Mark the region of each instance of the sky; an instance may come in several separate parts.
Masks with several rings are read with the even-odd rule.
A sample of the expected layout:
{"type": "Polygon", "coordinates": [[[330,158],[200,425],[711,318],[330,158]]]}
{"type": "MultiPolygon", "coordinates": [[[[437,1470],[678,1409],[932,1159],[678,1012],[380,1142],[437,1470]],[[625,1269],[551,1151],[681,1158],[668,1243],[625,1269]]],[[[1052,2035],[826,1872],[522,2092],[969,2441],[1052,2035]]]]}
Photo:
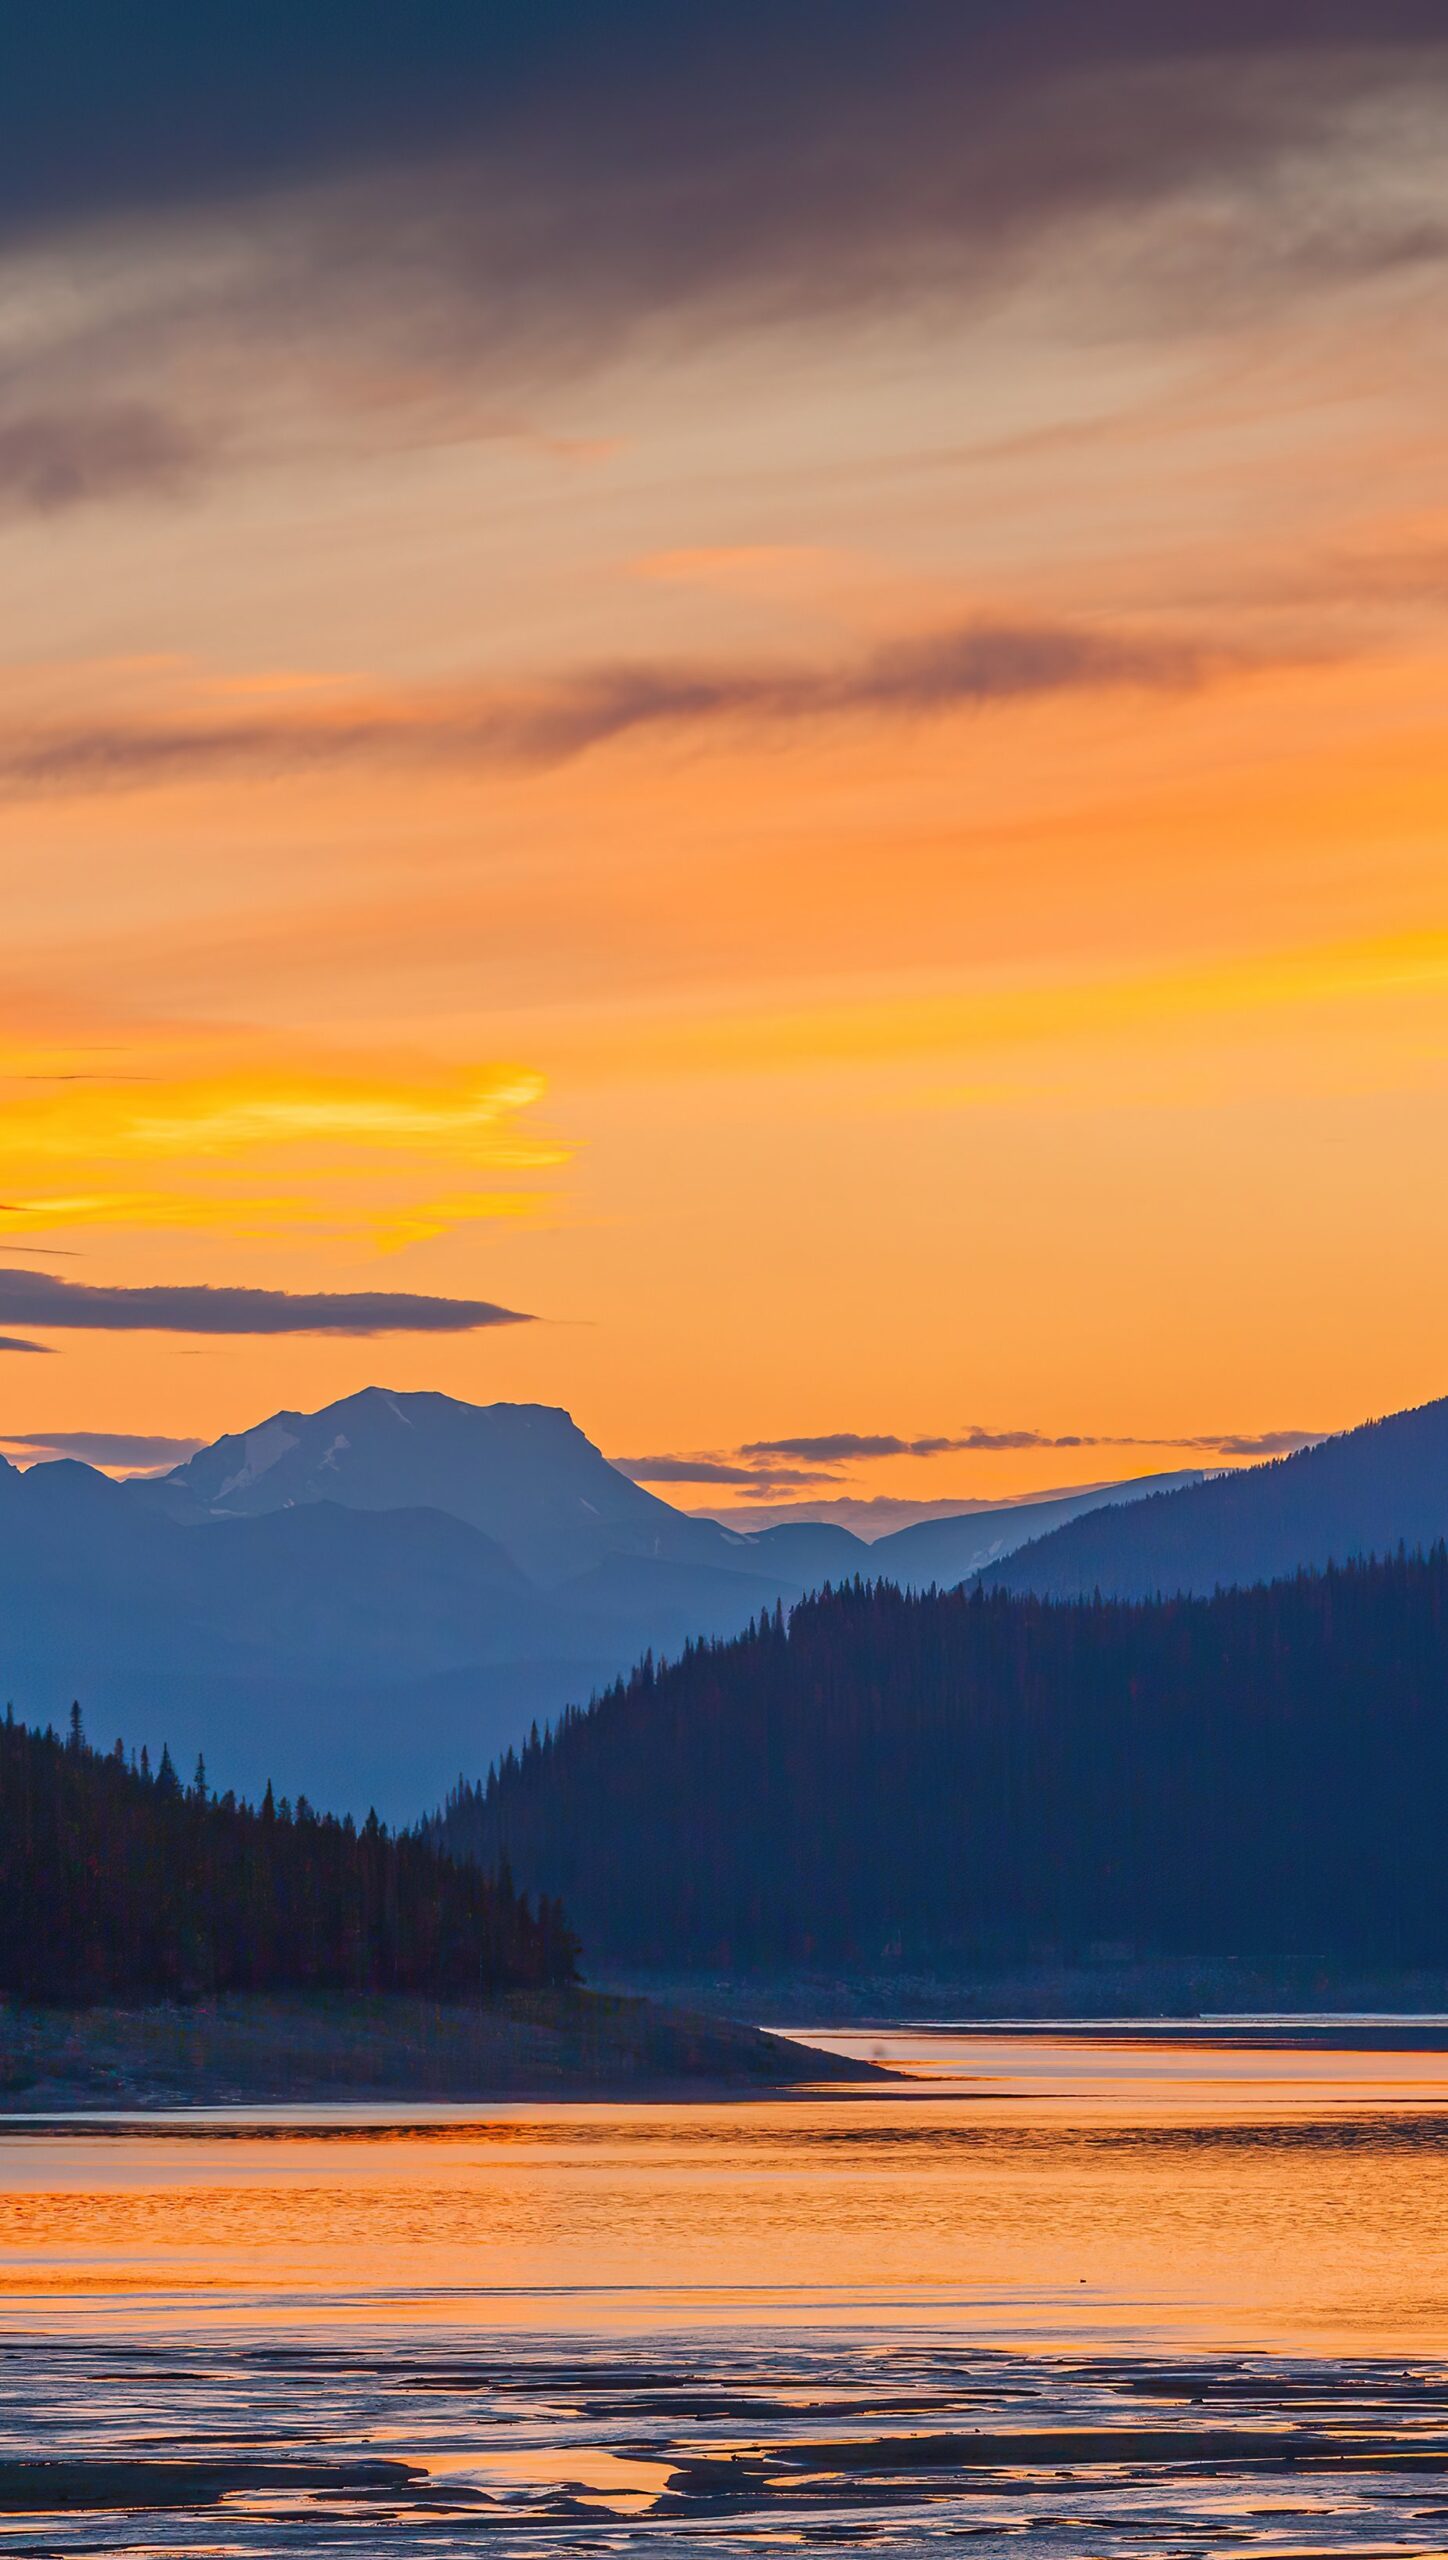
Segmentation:
{"type": "Polygon", "coordinates": [[[0,1],[0,886],[0,1448],[130,1465],[368,1383],[565,1404],[604,1449],[688,1507],[852,1499],[972,1500],[1259,1455],[1442,1392],[1448,1124],[1448,466],[1448,31],[1440,3],[1048,0],[588,1],[317,0],[198,11],[175,0],[0,1]]]}

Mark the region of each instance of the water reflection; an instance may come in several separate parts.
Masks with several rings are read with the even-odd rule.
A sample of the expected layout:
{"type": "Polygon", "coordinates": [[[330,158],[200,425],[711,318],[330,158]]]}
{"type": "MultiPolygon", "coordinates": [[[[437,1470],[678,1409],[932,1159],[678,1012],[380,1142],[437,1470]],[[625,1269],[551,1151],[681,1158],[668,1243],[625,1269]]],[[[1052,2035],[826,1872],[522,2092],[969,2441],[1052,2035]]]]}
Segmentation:
{"type": "Polygon", "coordinates": [[[1435,2359],[1448,2333],[1448,2053],[1429,2049],[1433,2025],[1414,2050],[1232,2041],[1233,2031],[974,2034],[912,2030],[848,2038],[911,2075],[887,2090],[715,2106],[293,2111],[287,2116],[0,2129],[0,2531],[44,2548],[280,2549],[360,2539],[399,2550],[463,2538],[683,2537],[692,2553],[755,2538],[865,2538],[905,2548],[949,2534],[1103,2551],[1245,2540],[1268,2551],[1442,2549],[1448,2516],[1448,2377],[1435,2359]]]}

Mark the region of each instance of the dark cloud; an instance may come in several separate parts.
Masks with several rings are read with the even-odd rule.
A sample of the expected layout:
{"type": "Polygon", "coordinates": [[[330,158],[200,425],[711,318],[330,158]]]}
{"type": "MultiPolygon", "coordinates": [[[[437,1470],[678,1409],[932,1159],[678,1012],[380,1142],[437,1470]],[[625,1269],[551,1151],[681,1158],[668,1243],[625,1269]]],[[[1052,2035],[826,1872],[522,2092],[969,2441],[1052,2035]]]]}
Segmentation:
{"type": "Polygon", "coordinates": [[[269,1289],[202,1286],[105,1287],[79,1283],[36,1272],[0,1268],[0,1319],[51,1329],[179,1332],[209,1335],[333,1334],[363,1336],[397,1332],[451,1333],[532,1321],[531,1317],[482,1301],[382,1292],[301,1294],[269,1289]]]}
{"type": "Polygon", "coordinates": [[[761,1464],[776,1460],[851,1462],[888,1457],[931,1457],[949,1453],[1092,1449],[1186,1449],[1232,1457],[1262,1457],[1286,1454],[1316,1443],[1324,1434],[1298,1430],[1273,1430],[1257,1434],[1189,1434],[1178,1437],[1146,1437],[1131,1435],[1048,1434],[1032,1429],[993,1430],[977,1426],[952,1434],[907,1438],[894,1435],[839,1433],[744,1444],[736,1457],[761,1464]]]}
{"type": "Polygon", "coordinates": [[[860,1434],[843,1432],[795,1439],[745,1444],[739,1453],[742,1458],[760,1460],[778,1457],[847,1461],[888,1457],[936,1455],[961,1446],[959,1439],[940,1437],[910,1439],[888,1434],[860,1434]]]}
{"type": "Polygon", "coordinates": [[[661,1454],[656,1456],[618,1457],[609,1461],[617,1471],[640,1483],[689,1483],[751,1485],[757,1483],[757,1473],[753,1468],[708,1458],[661,1454]]]}
{"type": "Polygon", "coordinates": [[[1294,1430],[1269,1431],[1256,1434],[1229,1434],[1218,1437],[1194,1438],[1177,1445],[1212,1451],[1227,1457],[1267,1457],[1292,1454],[1303,1448],[1317,1445],[1327,1434],[1294,1430]]]}
{"type": "Polygon", "coordinates": [[[804,1471],[786,1467],[773,1468],[762,1474],[760,1469],[702,1456],[663,1455],[614,1459],[610,1462],[619,1472],[640,1483],[718,1484],[745,1487],[755,1491],[780,1485],[804,1486],[838,1480],[832,1472],[812,1470],[804,1471]]]}
{"type": "Polygon", "coordinates": [[[195,478],[201,458],[198,445],[177,423],[155,408],[124,402],[65,411],[39,411],[0,419],[0,512],[55,513],[94,501],[137,494],[172,494],[195,478]]]}
{"type": "Polygon", "coordinates": [[[1006,706],[1066,694],[1132,689],[1161,694],[1190,690],[1258,663],[1203,640],[1064,623],[980,620],[883,646],[852,662],[830,668],[626,665],[585,671],[528,689],[488,687],[430,695],[403,695],[316,712],[310,706],[253,720],[96,723],[0,730],[0,787],[16,793],[56,790],[98,791],[232,770],[253,775],[359,762],[455,761],[465,765],[552,765],[638,731],[782,727],[854,715],[919,719],[1006,706]]]}
{"type": "MultiPolygon", "coordinates": [[[[573,230],[573,256],[587,273],[606,238],[626,232],[635,258],[664,280],[706,260],[759,259],[763,237],[837,224],[843,249],[878,222],[882,185],[917,229],[1013,210],[999,161],[1000,128],[1024,97],[1089,77],[1116,83],[1144,71],[1194,74],[1168,131],[1134,130],[1134,100],[1103,95],[1094,127],[1062,118],[1053,131],[1057,201],[1131,186],[1220,145],[1221,105],[1204,92],[1203,72],[1232,71],[1233,125],[1244,148],[1264,120],[1261,69],[1286,56],[1299,96],[1316,62],[1436,45],[1445,34],[1439,0],[1113,0],[901,0],[831,0],[827,26],[800,0],[613,0],[606,11],[587,0],[312,0],[249,0],[245,10],[198,10],[190,0],[70,0],[54,11],[7,10],[0,22],[0,81],[10,106],[0,178],[0,227],[19,237],[98,216],[235,206],[261,194],[461,163],[516,199],[559,202],[558,231],[588,208],[593,225],[573,230]],[[653,236],[661,196],[695,219],[653,236]]],[[[1052,179],[1044,154],[1035,193],[1052,179]]]]}
{"type": "Polygon", "coordinates": [[[0,1436],[0,1443],[7,1455],[43,1460],[72,1458],[102,1467],[113,1466],[141,1469],[172,1464],[193,1455],[207,1444],[195,1438],[175,1438],[157,1435],[62,1431],[58,1432],[0,1436]]]}
{"type": "Polygon", "coordinates": [[[963,1452],[1000,1452],[1051,1449],[1177,1445],[1115,1437],[1046,1434],[1032,1429],[993,1430],[976,1426],[957,1433],[911,1437],[883,1434],[836,1433],[746,1444],[738,1454],[759,1464],[776,1458],[849,1462],[891,1457],[928,1457],[963,1452]]]}
{"type": "Polygon", "coordinates": [[[0,1335],[0,1353],[21,1353],[48,1354],[53,1346],[36,1343],[19,1337],[0,1335]]]}
{"type": "Polygon", "coordinates": [[[931,303],[956,309],[1049,264],[1093,296],[1125,278],[1177,327],[1197,327],[1216,295],[1298,294],[1313,281],[1442,258],[1446,231],[1435,186],[1418,202],[1400,164],[1387,188],[1326,162],[1336,138],[1394,83],[1420,106],[1442,78],[1448,43],[1441,0],[990,0],[832,0],[826,16],[801,0],[457,0],[248,0],[247,8],[196,8],[192,0],[64,0],[63,7],[0,13],[0,91],[8,105],[0,178],[0,244],[47,243],[86,226],[151,225],[168,265],[164,282],[133,257],[124,312],[61,314],[47,351],[27,344],[26,379],[152,383],[187,363],[262,343],[296,382],[340,339],[405,353],[396,398],[414,401],[423,370],[488,397],[671,338],[931,303]],[[183,273],[191,242],[222,244],[225,255],[183,273]]]}

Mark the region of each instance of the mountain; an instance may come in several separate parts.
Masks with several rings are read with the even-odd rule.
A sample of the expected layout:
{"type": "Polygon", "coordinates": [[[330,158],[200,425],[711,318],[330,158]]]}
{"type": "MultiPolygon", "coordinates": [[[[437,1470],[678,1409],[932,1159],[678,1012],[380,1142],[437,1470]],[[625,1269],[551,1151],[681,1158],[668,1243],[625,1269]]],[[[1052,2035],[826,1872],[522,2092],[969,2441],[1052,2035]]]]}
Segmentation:
{"type": "Polygon", "coordinates": [[[483,1787],[458,1789],[434,1831],[441,1845],[489,1864],[505,1853],[522,1884],[561,1896],[595,1963],[722,1970],[1074,1960],[1105,1943],[1146,1956],[1441,1966],[1448,1958],[1448,1865],[1441,1852],[1448,1791],[1448,1549],[1193,1599],[1053,1604],[980,1589],[908,1597],[889,1585],[851,1585],[657,1671],[651,1665],[509,1761],[483,1787]]]}
{"type": "Polygon", "coordinates": [[[715,1518],[721,1525],[751,1534],[777,1527],[825,1526],[842,1528],[867,1545],[899,1530],[919,1524],[1032,1506],[1040,1502],[1070,1499],[1080,1495],[1110,1499],[1120,1495],[1122,1479],[1114,1479],[1042,1489],[1027,1495],[995,1498],[939,1497],[926,1501],[893,1496],[848,1496],[816,1501],[801,1497],[773,1502],[757,1500],[715,1512],[692,1514],[715,1518]]]}
{"type": "MultiPolygon", "coordinates": [[[[775,1601],[879,1570],[889,1554],[827,1524],[793,1523],[749,1535],[678,1512],[613,1469],[564,1411],[540,1406],[472,1406],[444,1396],[370,1389],[309,1415],[284,1411],[197,1454],[163,1479],[118,1484],[73,1460],[0,1470],[0,1695],[31,1721],[60,1720],[78,1696],[93,1731],[170,1750],[187,1771],[203,1752],[215,1783],[259,1794],[270,1777],[280,1791],[403,1820],[438,1801],[459,1770],[479,1771],[541,1721],[601,1689],[646,1653],[675,1655],[691,1637],[729,1638],[775,1601]]],[[[983,1534],[1021,1540],[1055,1510],[1023,1505],[962,1521],[963,1550],[928,1558],[929,1579],[969,1571],[983,1534]]]]}
{"type": "Polygon", "coordinates": [[[869,1548],[869,1571],[911,1590],[954,1587],[999,1559],[1075,1519],[1108,1505],[1135,1504],[1155,1494],[1203,1482],[1202,1470],[1138,1478],[1125,1485],[1094,1488],[1059,1497],[917,1524],[877,1538],[869,1548]]]}
{"type": "Polygon", "coordinates": [[[500,1549],[466,1524],[432,1510],[360,1515],[326,1504],[215,1526],[184,1526],[88,1468],[64,1462],[0,1474],[0,1675],[4,1696],[27,1718],[62,1720],[72,1698],[82,1699],[93,1731],[170,1749],[187,1771],[203,1752],[216,1782],[259,1794],[270,1777],[281,1790],[409,1817],[454,1770],[502,1747],[531,1721],[609,1675],[640,1632],[553,1608],[500,1549]],[[547,1664],[552,1678],[517,1692],[516,1673],[547,1664]]]}
{"type": "Polygon", "coordinates": [[[170,1749],[187,1770],[202,1752],[216,1782],[259,1794],[270,1777],[280,1790],[408,1819],[439,1798],[459,1769],[484,1767],[531,1726],[603,1686],[647,1650],[675,1652],[694,1634],[731,1635],[764,1606],[798,1597],[815,1575],[810,1560],[678,1513],[615,1471],[563,1412],[541,1407],[472,1407],[438,1395],[396,1395],[374,1388],[312,1415],[282,1413],[199,1454],[165,1479],[119,1484],[72,1460],[0,1471],[0,1691],[28,1718],[60,1720],[78,1696],[94,1730],[170,1749]]]}
{"type": "Polygon", "coordinates": [[[872,1570],[870,1544],[846,1528],[822,1522],[784,1522],[747,1534],[758,1570],[775,1570],[798,1577],[803,1588],[841,1581],[872,1570]]]}
{"type": "Polygon", "coordinates": [[[153,1497],[179,1519],[248,1517],[321,1501],[366,1511],[393,1511],[418,1506],[449,1513],[496,1541],[530,1580],[547,1589],[618,1555],[719,1563],[746,1550],[737,1535],[712,1521],[687,1518],[615,1470],[562,1409],[532,1405],[473,1406],[439,1393],[395,1393],[371,1387],[309,1415],[285,1410],[245,1433],[227,1436],[191,1458],[152,1488],[153,1497]]]}
{"type": "MultiPolygon", "coordinates": [[[[845,1524],[811,1519],[785,1521],[745,1534],[757,1569],[798,1577],[801,1587],[811,1589],[859,1576],[888,1578],[906,1589],[947,1588],[962,1582],[992,1562],[1075,1517],[1108,1504],[1134,1502],[1160,1491],[1203,1481],[1201,1470],[1151,1476],[996,1506],[976,1505],[965,1509],[933,1508],[929,1517],[865,1538],[845,1524]]],[[[853,1506],[860,1511],[910,1510],[918,1506],[882,1504],[853,1506]]]]}
{"type": "Polygon", "coordinates": [[[1209,1592],[1222,1585],[1245,1584],[1352,1557],[1425,1547],[1448,1534],[1448,1398],[1362,1426],[1287,1457],[1123,1507],[1118,1501],[1058,1529],[988,1569],[983,1579],[993,1587],[1063,1599],[1092,1593],[1135,1599],[1163,1592],[1209,1592]]]}

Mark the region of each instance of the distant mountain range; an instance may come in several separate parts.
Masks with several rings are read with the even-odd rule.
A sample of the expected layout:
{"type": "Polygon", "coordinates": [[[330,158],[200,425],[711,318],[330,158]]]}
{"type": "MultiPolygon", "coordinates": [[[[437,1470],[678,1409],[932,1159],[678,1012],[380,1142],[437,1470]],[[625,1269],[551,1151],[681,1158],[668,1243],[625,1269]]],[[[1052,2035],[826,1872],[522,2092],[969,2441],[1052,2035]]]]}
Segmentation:
{"type": "Polygon", "coordinates": [[[216,1784],[283,1791],[408,1819],[566,1703],[584,1701],[647,1652],[674,1656],[691,1637],[730,1637],[766,1607],[857,1575],[946,1588],[978,1573],[1040,1591],[1202,1589],[1448,1533],[1448,1403],[1370,1427],[1284,1461],[1207,1481],[1165,1476],[920,1523],[868,1544],[837,1523],[793,1521],[749,1533],[679,1511],[617,1471],[562,1410],[367,1389],[311,1415],[285,1412],[198,1453],[166,1477],[119,1484],[72,1460],[0,1470],[0,1691],[26,1719],[60,1719],[79,1696],[92,1736],[169,1744],[185,1775],[201,1750],[216,1784]]]}
{"type": "MultiPolygon", "coordinates": [[[[1054,1500],[1117,1497],[1121,1479],[1112,1478],[1101,1482],[1052,1488],[994,1500],[955,1497],[923,1501],[891,1496],[845,1496],[819,1501],[799,1497],[772,1502],[753,1499],[718,1511],[702,1505],[693,1516],[708,1516],[733,1529],[754,1532],[776,1526],[815,1523],[843,1526],[863,1541],[871,1544],[897,1531],[920,1524],[1054,1500]]],[[[1202,1471],[1193,1469],[1190,1480],[1196,1480],[1202,1471]]]]}
{"type": "MultiPolygon", "coordinates": [[[[270,1777],[279,1790],[408,1819],[567,1702],[585,1699],[648,1651],[673,1655],[690,1637],[732,1635],[762,1608],[863,1571],[958,1579],[1066,1514],[1059,1502],[963,1515],[954,1549],[944,1522],[869,1545],[838,1526],[794,1522],[749,1535],[679,1512],[614,1469],[562,1410],[368,1389],[313,1414],[283,1412],[192,1457],[166,1477],[118,1483],[73,1460],[0,1471],[0,1691],[25,1718],[60,1719],[79,1696],[92,1735],[168,1744],[186,1773],[203,1751],[214,1782],[258,1791],[270,1777]]],[[[1111,1498],[1098,1487],[1076,1505],[1111,1498]]]]}
{"type": "Polygon", "coordinates": [[[872,1577],[886,1577],[907,1591],[952,1587],[1033,1541],[1105,1506],[1131,1507],[1151,1497],[1205,1482],[1201,1470],[1151,1475],[1119,1485],[1056,1495],[1032,1503],[920,1523],[875,1540],[869,1547],[867,1570],[872,1577]]]}

